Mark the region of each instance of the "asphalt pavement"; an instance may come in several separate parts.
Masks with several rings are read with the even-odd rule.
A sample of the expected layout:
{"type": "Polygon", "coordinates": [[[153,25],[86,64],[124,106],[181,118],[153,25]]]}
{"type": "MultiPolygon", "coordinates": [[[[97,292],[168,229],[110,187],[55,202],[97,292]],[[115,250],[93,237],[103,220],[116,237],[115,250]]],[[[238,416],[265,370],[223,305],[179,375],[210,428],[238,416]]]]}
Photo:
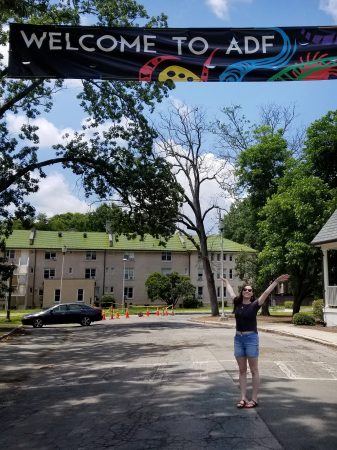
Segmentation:
{"type": "MultiPolygon", "coordinates": [[[[238,448],[250,450],[291,448],[295,449],[334,448],[330,446],[314,447],[300,445],[282,446],[272,430],[268,427],[262,406],[254,410],[237,410],[235,406],[238,395],[236,378],[234,384],[232,374],[237,372],[230,345],[223,348],[224,335],[232,336],[235,320],[192,315],[177,315],[157,318],[122,317],[118,320],[106,320],[87,328],[76,325],[46,327],[35,330],[29,327],[18,328],[15,332],[18,336],[7,336],[8,341],[0,345],[2,368],[0,374],[0,420],[2,424],[0,447],[10,450],[61,450],[87,450],[104,448],[118,450],[156,450],[160,448],[168,450],[214,450],[238,448]],[[228,330],[216,330],[216,340],[209,330],[209,326],[228,328],[228,330]]],[[[336,334],[317,327],[310,329],[287,324],[259,324],[259,330],[313,341],[332,346],[337,346],[336,334]]],[[[276,382],[290,383],[286,380],[272,379],[274,395],[276,382]]],[[[265,411],[270,416],[274,407],[273,402],[265,411]]],[[[300,411],[298,405],[300,396],[295,398],[296,407],[289,409],[300,411]]],[[[304,381],[292,380],[293,384],[303,385],[304,381]]],[[[276,413],[283,406],[279,398],[276,413]]],[[[329,382],[335,382],[334,372],[329,382]]],[[[280,369],[274,365],[273,372],[280,369]]],[[[320,361],[319,369],[324,362],[320,361]]]]}

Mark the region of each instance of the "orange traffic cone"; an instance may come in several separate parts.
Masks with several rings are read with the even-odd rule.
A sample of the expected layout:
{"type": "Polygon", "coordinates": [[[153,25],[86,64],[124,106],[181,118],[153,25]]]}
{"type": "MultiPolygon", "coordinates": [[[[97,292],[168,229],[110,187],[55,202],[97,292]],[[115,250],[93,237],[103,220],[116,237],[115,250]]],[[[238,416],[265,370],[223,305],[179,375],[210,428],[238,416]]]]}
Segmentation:
{"type": "Polygon", "coordinates": [[[119,319],[120,318],[120,314],[117,310],[116,315],[116,319],[119,319]]]}
{"type": "Polygon", "coordinates": [[[113,309],[114,308],[111,308],[111,312],[110,319],[111,320],[114,318],[113,309]]]}
{"type": "Polygon", "coordinates": [[[129,313],[127,308],[126,311],[125,316],[127,320],[129,317],[129,313]]]}
{"type": "Polygon", "coordinates": [[[146,310],[146,316],[149,317],[149,312],[147,307],[146,310]]]}
{"type": "Polygon", "coordinates": [[[156,315],[157,316],[159,316],[159,309],[157,306],[156,315]]]}
{"type": "Polygon", "coordinates": [[[102,310],[102,320],[106,320],[106,317],[105,312],[106,311],[102,310]]]}

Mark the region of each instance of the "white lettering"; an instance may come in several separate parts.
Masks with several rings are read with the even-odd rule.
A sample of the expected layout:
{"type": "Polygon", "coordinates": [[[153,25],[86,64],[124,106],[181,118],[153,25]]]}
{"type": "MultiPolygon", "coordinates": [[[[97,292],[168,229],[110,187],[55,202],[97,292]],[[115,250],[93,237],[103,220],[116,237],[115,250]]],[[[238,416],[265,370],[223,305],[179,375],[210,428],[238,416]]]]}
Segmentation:
{"type": "Polygon", "coordinates": [[[204,53],[208,50],[208,43],[204,38],[200,37],[195,37],[190,41],[188,45],[190,52],[196,55],[200,55],[204,53]],[[193,49],[193,44],[198,41],[202,42],[203,46],[203,49],[199,50],[197,50],[193,49]]]}
{"type": "Polygon", "coordinates": [[[242,50],[240,48],[238,44],[238,41],[233,37],[229,46],[227,49],[226,54],[228,54],[233,50],[237,51],[240,54],[242,54],[242,50]]]}
{"type": "Polygon", "coordinates": [[[131,43],[128,43],[124,37],[122,35],[121,38],[120,51],[123,52],[125,47],[131,48],[135,46],[136,46],[136,51],[139,52],[140,52],[140,36],[137,36],[135,40],[131,43]]]}
{"type": "Polygon", "coordinates": [[[62,45],[58,45],[58,46],[55,44],[61,44],[61,38],[60,40],[61,33],[59,32],[49,32],[49,46],[50,50],[62,50],[62,45]]]}
{"type": "Polygon", "coordinates": [[[150,50],[149,47],[151,47],[155,46],[155,43],[151,42],[148,42],[148,39],[156,39],[156,36],[146,35],[144,35],[144,52],[147,53],[156,53],[156,50],[150,50]]]}
{"type": "Polygon", "coordinates": [[[182,55],[182,42],[187,40],[187,38],[185,37],[172,37],[173,42],[174,41],[177,41],[178,49],[178,55],[182,55]]]}
{"type": "Polygon", "coordinates": [[[88,47],[83,43],[84,39],[89,38],[94,38],[94,35],[82,35],[79,39],[79,44],[81,48],[82,48],[86,51],[90,52],[94,52],[95,50],[96,49],[92,47],[88,47]]]}
{"type": "Polygon", "coordinates": [[[267,39],[272,39],[272,40],[274,39],[274,35],[272,36],[262,36],[262,53],[266,53],[266,47],[272,47],[273,45],[273,43],[266,43],[267,39]]]}
{"type": "Polygon", "coordinates": [[[69,38],[69,33],[65,33],[66,43],[66,50],[80,50],[76,47],[71,47],[70,36],[69,38]]]}
{"type": "Polygon", "coordinates": [[[105,52],[109,52],[114,50],[116,47],[118,43],[116,39],[113,36],[109,35],[104,35],[97,40],[97,47],[101,50],[105,52]],[[110,40],[112,41],[112,45],[109,47],[105,47],[100,43],[104,40],[110,40]]]}
{"type": "Polygon", "coordinates": [[[259,49],[259,43],[258,39],[252,36],[245,36],[244,41],[245,49],[245,53],[248,54],[254,53],[258,51],[259,49]],[[254,45],[255,43],[255,47],[250,49],[249,48],[249,44],[250,40],[253,44],[254,45]]]}
{"type": "Polygon", "coordinates": [[[33,42],[35,42],[35,43],[39,49],[41,48],[42,44],[46,37],[47,33],[48,32],[43,32],[41,37],[38,39],[35,33],[32,33],[31,37],[28,39],[24,31],[20,30],[22,36],[24,40],[27,47],[28,48],[30,47],[33,42]]]}

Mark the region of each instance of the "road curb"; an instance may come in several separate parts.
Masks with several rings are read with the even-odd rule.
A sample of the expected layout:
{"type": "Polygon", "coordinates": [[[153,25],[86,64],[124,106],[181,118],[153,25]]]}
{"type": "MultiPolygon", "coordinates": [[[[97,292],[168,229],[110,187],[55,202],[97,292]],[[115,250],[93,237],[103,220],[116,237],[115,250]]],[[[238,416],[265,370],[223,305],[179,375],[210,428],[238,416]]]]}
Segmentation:
{"type": "Polygon", "coordinates": [[[22,325],[21,325],[14,328],[7,333],[4,334],[0,336],[0,341],[1,341],[17,333],[22,329],[22,325]]]}
{"type": "MultiPolygon", "coordinates": [[[[331,347],[336,349],[337,344],[332,342],[326,341],[318,338],[300,335],[295,333],[279,330],[274,329],[266,328],[262,325],[263,326],[258,326],[258,330],[262,332],[272,333],[274,334],[293,337],[317,343],[331,347]]],[[[190,321],[199,323],[205,326],[205,324],[217,327],[221,327],[235,329],[235,324],[230,324],[222,322],[214,322],[206,320],[201,320],[190,318],[190,321]]]]}

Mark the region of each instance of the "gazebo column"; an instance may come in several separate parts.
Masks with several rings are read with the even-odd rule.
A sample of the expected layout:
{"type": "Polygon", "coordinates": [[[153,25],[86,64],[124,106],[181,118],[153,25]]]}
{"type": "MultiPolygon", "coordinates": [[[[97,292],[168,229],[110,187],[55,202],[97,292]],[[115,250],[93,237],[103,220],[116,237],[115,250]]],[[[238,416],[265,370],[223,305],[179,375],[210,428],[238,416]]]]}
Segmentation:
{"type": "Polygon", "coordinates": [[[328,288],[329,284],[329,279],[328,260],[328,250],[326,249],[322,249],[323,255],[323,270],[324,290],[324,299],[325,307],[328,307],[328,298],[329,292],[328,288]]]}

